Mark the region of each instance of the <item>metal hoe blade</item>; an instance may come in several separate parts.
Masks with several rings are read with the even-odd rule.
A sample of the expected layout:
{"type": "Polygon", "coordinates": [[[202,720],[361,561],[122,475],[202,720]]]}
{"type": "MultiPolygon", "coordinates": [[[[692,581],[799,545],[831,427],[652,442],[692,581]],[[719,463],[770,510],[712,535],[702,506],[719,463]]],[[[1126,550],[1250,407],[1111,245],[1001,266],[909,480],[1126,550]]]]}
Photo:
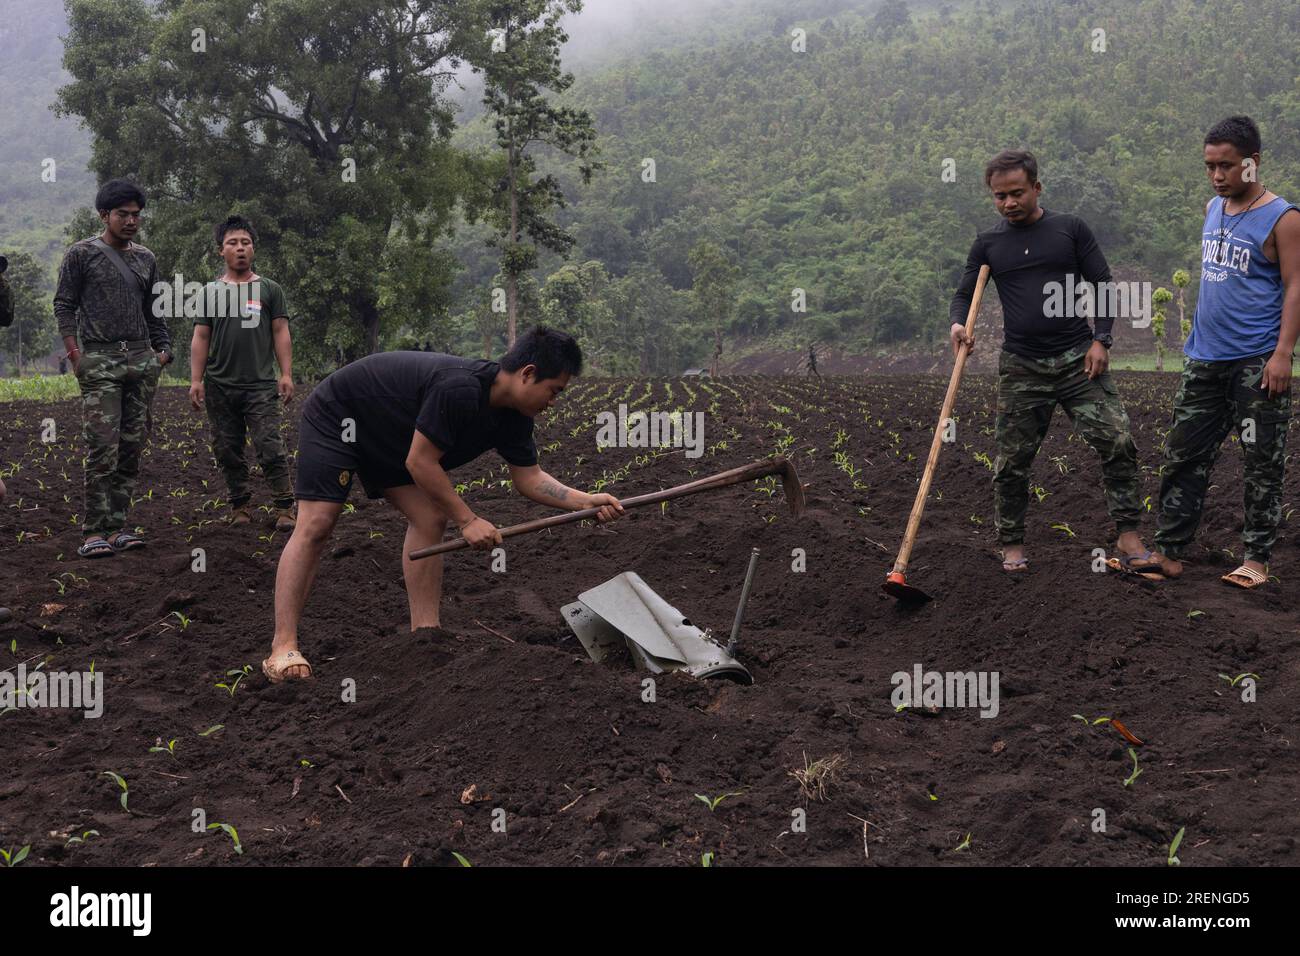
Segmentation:
{"type": "Polygon", "coordinates": [[[920,604],[933,600],[930,596],[921,590],[906,583],[903,574],[893,572],[888,575],[886,580],[882,585],[882,590],[887,594],[903,602],[914,604],[920,604]]]}

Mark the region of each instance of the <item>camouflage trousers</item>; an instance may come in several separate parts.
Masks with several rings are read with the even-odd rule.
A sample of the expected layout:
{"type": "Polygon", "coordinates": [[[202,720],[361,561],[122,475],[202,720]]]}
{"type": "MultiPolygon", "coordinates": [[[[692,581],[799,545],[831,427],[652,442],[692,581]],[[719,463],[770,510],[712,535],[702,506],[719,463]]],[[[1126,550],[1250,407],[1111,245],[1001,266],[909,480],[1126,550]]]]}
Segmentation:
{"type": "Polygon", "coordinates": [[[1101,457],[1107,508],[1120,534],[1138,528],[1141,516],[1137,456],[1127,416],[1109,372],[1090,380],[1083,369],[1087,345],[1048,359],[1031,359],[1003,350],[1000,357],[995,438],[997,452],[993,478],[996,522],[1001,545],[1023,543],[1031,468],[1057,405],[1062,406],[1077,432],[1101,457]]]}
{"type": "Polygon", "coordinates": [[[205,403],[212,430],[211,450],[225,480],[232,506],[246,504],[251,498],[249,470],[245,455],[245,443],[251,439],[258,461],[271,489],[275,506],[280,508],[291,507],[293,499],[287,453],[280,433],[281,403],[275,385],[240,388],[219,385],[210,381],[205,383],[205,403]]]}
{"type": "Polygon", "coordinates": [[[83,528],[84,535],[108,535],[124,528],[144,444],[152,426],[150,410],[161,369],[157,356],[146,343],[124,343],[129,347],[84,345],[76,374],[82,397],[83,413],[83,435],[87,450],[84,469],[85,498],[83,528]]]}
{"type": "Polygon", "coordinates": [[[1233,430],[1239,435],[1244,455],[1244,518],[1243,539],[1245,559],[1267,563],[1276,539],[1280,517],[1286,441],[1291,409],[1290,392],[1273,399],[1259,386],[1269,355],[1233,361],[1207,362],[1186,358],[1180,386],[1176,395],[1171,428],[1166,438],[1160,488],[1160,512],[1156,542],[1161,553],[1179,558],[1192,541],[1201,519],[1206,490],[1223,441],[1233,430]]]}

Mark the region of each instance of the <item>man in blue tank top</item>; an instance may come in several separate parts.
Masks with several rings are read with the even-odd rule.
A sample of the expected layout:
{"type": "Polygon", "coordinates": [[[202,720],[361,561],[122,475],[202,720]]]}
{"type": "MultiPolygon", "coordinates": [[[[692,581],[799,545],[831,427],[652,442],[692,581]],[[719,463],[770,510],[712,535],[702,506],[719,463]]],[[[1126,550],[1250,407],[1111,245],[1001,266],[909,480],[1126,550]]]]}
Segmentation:
{"type": "Polygon", "coordinates": [[[1257,179],[1262,138],[1250,117],[1232,116],[1216,124],[1204,138],[1206,168],[1217,195],[1207,203],[1201,243],[1202,272],[1192,330],[1185,345],[1186,358],[1165,447],[1160,490],[1160,514],[1156,540],[1166,575],[1182,573],[1181,558],[1191,543],[1202,516],[1205,493],[1224,438],[1235,429],[1244,451],[1244,562],[1222,580],[1250,590],[1267,582],[1267,563],[1277,535],[1289,420],[1292,355],[1300,332],[1300,208],[1269,191],[1257,179]]]}

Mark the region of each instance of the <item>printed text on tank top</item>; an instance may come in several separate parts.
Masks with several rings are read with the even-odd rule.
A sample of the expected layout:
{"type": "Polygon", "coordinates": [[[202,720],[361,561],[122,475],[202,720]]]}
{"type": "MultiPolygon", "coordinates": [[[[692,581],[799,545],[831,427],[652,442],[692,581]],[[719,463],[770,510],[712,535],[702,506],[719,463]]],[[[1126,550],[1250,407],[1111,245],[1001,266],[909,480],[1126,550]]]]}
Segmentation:
{"type": "MultiPolygon", "coordinates": [[[[1243,215],[1266,206],[1277,200],[1278,196],[1265,188],[1263,193],[1257,195],[1253,203],[1248,201],[1236,214],[1227,210],[1228,201],[1226,197],[1221,208],[1221,213],[1226,213],[1228,219],[1233,221],[1228,223],[1228,228],[1235,226],[1243,215]]],[[[1261,254],[1271,263],[1277,263],[1276,233],[1276,226],[1269,234],[1262,247],[1261,254]]],[[[1209,209],[1209,203],[1207,203],[1207,213],[1209,209]]]]}

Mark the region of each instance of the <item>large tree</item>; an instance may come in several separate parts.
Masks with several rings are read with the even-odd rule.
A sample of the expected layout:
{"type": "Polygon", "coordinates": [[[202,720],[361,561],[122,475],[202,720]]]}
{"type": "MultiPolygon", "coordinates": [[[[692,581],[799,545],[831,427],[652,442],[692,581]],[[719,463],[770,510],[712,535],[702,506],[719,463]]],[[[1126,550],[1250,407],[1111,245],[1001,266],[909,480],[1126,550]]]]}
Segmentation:
{"type": "Polygon", "coordinates": [[[553,104],[547,98],[548,91],[560,95],[572,85],[574,76],[561,70],[560,48],[568,39],[561,26],[562,16],[582,10],[581,0],[485,0],[479,53],[472,58],[484,74],[484,103],[492,119],[500,152],[495,164],[497,184],[480,211],[495,229],[494,243],[501,247],[500,267],[505,279],[507,344],[515,341],[520,312],[518,288],[520,277],[538,267],[538,245],[565,256],[577,240],[549,217],[552,210],[565,207],[565,196],[555,175],[536,176],[535,146],[544,146],[577,159],[582,182],[589,183],[598,164],[595,129],[587,111],[553,104]]]}
{"type": "Polygon", "coordinates": [[[721,248],[711,241],[701,239],[691,250],[688,258],[694,281],[692,289],[699,315],[712,326],[714,333],[714,349],[710,365],[710,375],[715,377],[719,374],[723,343],[723,333],[729,322],[735,307],[735,291],[740,271],[721,248]]]}
{"type": "Polygon", "coordinates": [[[67,0],[69,27],[63,64],[74,79],[60,91],[57,110],[80,117],[93,134],[91,167],[101,180],[123,175],[135,179],[151,196],[144,240],[158,253],[163,276],[182,271],[187,279],[208,280],[220,267],[211,233],[213,221],[237,211],[260,227],[259,268],[286,284],[293,316],[307,327],[294,349],[315,364],[376,349],[381,331],[416,325],[420,332],[437,334],[429,319],[445,314],[453,262],[437,245],[470,172],[448,143],[453,120],[443,92],[460,61],[474,3],[435,0],[67,0]]]}

